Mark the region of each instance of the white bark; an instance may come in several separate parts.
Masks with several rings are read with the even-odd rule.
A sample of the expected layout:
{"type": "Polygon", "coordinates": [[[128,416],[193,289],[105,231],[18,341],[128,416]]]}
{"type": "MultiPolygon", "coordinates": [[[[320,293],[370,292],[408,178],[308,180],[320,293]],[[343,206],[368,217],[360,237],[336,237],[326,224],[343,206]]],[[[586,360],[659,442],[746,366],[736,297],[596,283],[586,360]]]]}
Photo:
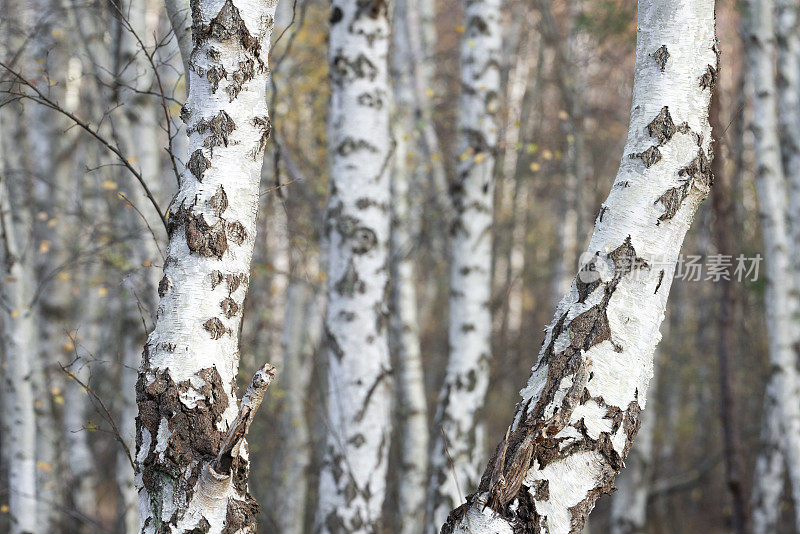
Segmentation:
{"type": "MultiPolygon", "coordinates": [[[[245,434],[253,408],[243,401],[237,413],[235,382],[239,360],[239,333],[242,305],[249,283],[249,270],[254,248],[261,165],[270,127],[266,104],[267,61],[276,2],[272,0],[190,0],[193,14],[193,49],[189,59],[190,92],[181,114],[187,126],[190,154],[180,180],[180,188],[170,208],[169,239],[155,327],[146,344],[137,387],[138,403],[136,473],[142,532],[188,532],[196,528],[214,532],[255,532],[255,503],[247,492],[248,461],[245,434]],[[224,437],[232,424],[241,425],[238,433],[224,437]]],[[[257,376],[253,382],[257,390],[267,387],[268,381],[257,376]]]]}
{"type": "MultiPolygon", "coordinates": [[[[31,362],[37,358],[38,336],[35,320],[35,311],[31,305],[34,288],[33,271],[29,255],[20,241],[21,233],[26,227],[25,202],[12,202],[8,182],[10,166],[4,155],[8,139],[0,139],[0,214],[0,276],[4,282],[0,286],[0,302],[4,364],[2,368],[3,392],[3,426],[11,431],[4,436],[3,448],[8,462],[8,503],[11,534],[16,534],[37,532],[40,517],[37,513],[37,496],[35,460],[36,440],[36,426],[34,410],[34,395],[31,372],[31,362]],[[23,210],[12,210],[12,204],[23,210]]],[[[11,131],[6,117],[7,113],[2,110],[4,131],[11,131]]]]}
{"type": "Polygon", "coordinates": [[[386,2],[363,3],[357,0],[335,0],[332,6],[329,54],[332,88],[328,120],[328,138],[331,169],[331,190],[326,223],[326,234],[330,245],[328,273],[328,307],[325,324],[328,359],[328,430],[320,479],[316,531],[323,533],[359,533],[379,530],[385,490],[390,427],[391,377],[386,318],[388,279],[389,203],[392,147],[389,134],[390,92],[388,76],[389,23],[386,2]]]}
{"type": "Polygon", "coordinates": [[[449,356],[443,385],[440,392],[434,426],[430,476],[427,500],[427,531],[437,530],[450,510],[461,501],[464,492],[475,491],[480,477],[479,467],[484,455],[484,430],[480,415],[488,385],[491,329],[491,266],[494,181],[493,177],[497,139],[502,40],[501,23],[501,2],[497,0],[464,1],[466,30],[460,43],[461,93],[458,110],[457,153],[457,175],[452,186],[455,215],[452,230],[452,260],[450,274],[449,356]]]}
{"type": "MultiPolygon", "coordinates": [[[[787,223],[787,189],[782,165],[777,110],[778,94],[774,76],[775,33],[774,16],[775,3],[771,0],[748,0],[747,5],[747,73],[750,80],[754,110],[752,128],[755,140],[756,181],[765,254],[764,272],[767,279],[765,295],[766,320],[772,376],[769,383],[775,388],[776,407],[783,427],[781,441],[795,505],[796,525],[800,528],[800,403],[797,402],[800,380],[796,365],[797,359],[792,343],[796,340],[796,325],[792,317],[797,307],[793,276],[792,244],[787,223]]],[[[785,72],[779,68],[783,76],[790,76],[796,65],[785,72]]],[[[783,97],[781,104],[791,105],[792,98],[783,97]]]]}
{"type": "Polygon", "coordinates": [[[451,514],[442,532],[522,532],[579,533],[598,496],[611,488],[638,428],[653,365],[652,360],[680,247],[693,215],[710,188],[710,127],[707,114],[716,73],[714,0],[640,0],[634,89],[629,134],[620,169],[588,246],[593,272],[587,264],[559,304],[552,324],[546,330],[545,341],[508,433],[488,465],[479,490],[451,514]],[[491,529],[469,520],[478,516],[493,524],[491,529]]]}
{"type": "Polygon", "coordinates": [[[408,26],[409,11],[418,9],[416,0],[395,0],[392,59],[392,77],[394,81],[394,138],[396,143],[392,182],[392,214],[390,271],[392,280],[391,289],[390,346],[396,368],[397,401],[396,406],[396,438],[399,451],[397,463],[397,519],[400,532],[414,534],[420,532],[425,512],[425,489],[428,455],[428,433],[427,406],[421,355],[417,311],[416,277],[412,253],[419,230],[421,210],[412,208],[414,201],[413,194],[421,185],[416,179],[423,164],[420,155],[421,144],[415,128],[416,105],[413,68],[413,55],[409,45],[414,36],[410,34],[408,26]]]}

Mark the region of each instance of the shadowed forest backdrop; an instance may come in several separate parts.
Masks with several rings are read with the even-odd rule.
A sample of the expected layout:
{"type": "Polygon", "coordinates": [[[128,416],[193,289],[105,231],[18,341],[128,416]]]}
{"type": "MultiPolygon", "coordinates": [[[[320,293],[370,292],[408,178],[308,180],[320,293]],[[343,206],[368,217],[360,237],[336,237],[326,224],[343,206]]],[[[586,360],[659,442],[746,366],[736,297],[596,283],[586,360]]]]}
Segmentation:
{"type": "MultiPolygon", "coordinates": [[[[13,531],[10,436],[20,437],[19,417],[35,420],[29,454],[36,471],[37,532],[138,532],[139,516],[134,474],[137,369],[159,300],[170,289],[162,276],[167,249],[166,214],[185,168],[201,178],[210,160],[190,158],[181,110],[188,93],[181,50],[169,18],[188,35],[187,13],[159,0],[0,0],[0,210],[4,240],[1,303],[4,426],[0,432],[0,531],[13,531]],[[28,381],[27,412],[17,413],[10,391],[20,392],[28,381]]],[[[453,204],[462,162],[481,163],[487,154],[463,149],[458,138],[461,45],[472,30],[459,0],[395,0],[390,9],[388,80],[393,101],[388,155],[403,179],[393,179],[390,288],[382,313],[392,325],[389,338],[393,408],[382,532],[422,532],[431,465],[460,480],[461,499],[472,493],[495,443],[503,437],[519,391],[534,364],[554,308],[572,282],[623,155],[629,119],[636,45],[636,3],[631,0],[503,0],[499,14],[498,89],[487,108],[496,120],[491,225],[489,312],[486,322],[491,358],[482,358],[475,382],[488,381],[485,403],[476,407],[484,434],[474,432],[473,475],[462,474],[447,458],[437,407],[453,341],[448,336],[454,277],[463,275],[469,293],[468,266],[455,274],[453,204]]],[[[672,287],[642,428],[616,484],[621,491],[599,499],[585,533],[753,532],[750,515],[769,508],[760,532],[798,532],[790,481],[779,458],[771,477],[775,501],[754,492],[756,460],[777,444],[765,442],[765,390],[773,373],[764,301],[768,284],[757,185],[758,147],[751,125],[759,115],[744,44],[753,42],[739,1],[717,1],[717,38],[722,51],[710,119],[715,130],[714,191],[696,213],[672,287]]],[[[261,506],[259,532],[312,532],[329,428],[328,357],[335,321],[324,325],[328,260],[333,255],[326,220],[331,192],[328,112],[331,95],[328,44],[337,13],[327,0],[279,0],[272,37],[267,94],[272,137],[265,147],[249,293],[242,305],[239,392],[266,361],[278,372],[249,431],[250,491],[261,506]]],[[[796,1],[758,2],[775,10],[781,100],[776,128],[787,182],[798,186],[800,63],[796,1]]],[[[367,60],[342,69],[372,68],[367,60]]],[[[796,232],[798,215],[785,209],[796,232]]]]}

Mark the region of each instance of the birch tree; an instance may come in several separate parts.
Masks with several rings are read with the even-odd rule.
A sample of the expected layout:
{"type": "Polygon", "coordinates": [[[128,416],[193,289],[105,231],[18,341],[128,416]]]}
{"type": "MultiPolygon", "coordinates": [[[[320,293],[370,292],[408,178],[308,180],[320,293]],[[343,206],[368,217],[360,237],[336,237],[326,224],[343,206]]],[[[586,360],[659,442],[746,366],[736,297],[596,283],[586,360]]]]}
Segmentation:
{"type": "Polygon", "coordinates": [[[267,364],[257,371],[240,404],[236,402],[235,383],[239,360],[238,345],[242,305],[249,283],[249,269],[254,246],[261,166],[271,127],[266,104],[267,63],[276,2],[247,0],[191,0],[192,22],[192,51],[189,57],[190,92],[181,112],[189,137],[189,153],[178,192],[169,209],[169,241],[163,275],[157,287],[160,299],[155,326],[147,341],[136,387],[138,404],[136,465],[142,532],[190,532],[198,529],[210,532],[254,532],[258,505],[247,492],[248,456],[245,438],[250,424],[275,371],[267,364]]]}
{"type": "MultiPolygon", "coordinates": [[[[9,177],[13,169],[9,156],[9,139],[4,135],[0,139],[0,228],[0,269],[3,282],[0,286],[3,352],[2,377],[3,381],[2,412],[4,429],[8,429],[3,448],[8,467],[8,500],[11,534],[18,534],[37,531],[40,517],[37,513],[37,493],[35,464],[36,426],[34,407],[34,395],[31,372],[31,362],[35,360],[38,343],[35,320],[35,309],[32,305],[35,286],[31,261],[31,249],[22,240],[30,224],[24,202],[13,202],[10,196],[9,177]]],[[[5,106],[0,113],[4,133],[14,131],[5,106]]]]}
{"type": "Polygon", "coordinates": [[[413,254],[414,244],[419,234],[419,210],[414,208],[414,192],[420,189],[421,151],[422,147],[415,128],[416,104],[415,94],[413,54],[409,44],[414,37],[410,34],[408,22],[411,10],[418,10],[418,0],[394,0],[392,74],[394,82],[394,137],[396,144],[396,154],[391,178],[392,194],[391,260],[390,271],[392,279],[391,288],[390,345],[396,369],[397,402],[396,413],[396,438],[399,444],[398,471],[397,521],[401,532],[412,534],[420,532],[425,512],[425,491],[428,455],[428,429],[427,408],[417,312],[416,280],[413,254]]]}
{"type": "MultiPolygon", "coordinates": [[[[768,474],[759,471],[759,466],[774,465],[775,457],[771,451],[776,447],[781,448],[788,473],[795,505],[796,523],[800,527],[800,406],[797,402],[800,382],[796,366],[797,356],[791,344],[795,341],[792,313],[795,307],[796,295],[792,295],[794,283],[790,254],[792,249],[787,223],[787,189],[782,164],[777,111],[778,97],[774,72],[775,42],[775,3],[770,0],[749,0],[745,4],[747,9],[746,44],[747,68],[754,113],[751,127],[755,138],[756,182],[765,255],[765,272],[767,279],[765,294],[766,323],[769,342],[771,374],[766,394],[765,409],[775,409],[776,413],[765,412],[762,439],[770,439],[757,464],[757,473],[768,474]],[[772,442],[777,437],[779,444],[772,442]]],[[[759,488],[758,486],[782,486],[783,479],[763,476],[756,479],[755,497],[775,492],[777,488],[759,488]]],[[[763,513],[756,511],[754,520],[758,529],[763,513]]],[[[758,509],[760,504],[757,500],[753,507],[758,509]]]]}
{"type": "Polygon", "coordinates": [[[319,485],[319,498],[315,531],[324,533],[367,532],[379,530],[385,488],[390,426],[391,374],[387,335],[387,313],[390,173],[392,150],[389,128],[390,96],[388,69],[390,29],[388,21],[388,3],[335,0],[332,5],[328,59],[332,85],[328,121],[328,139],[331,176],[331,192],[327,211],[325,232],[329,242],[328,277],[328,306],[325,322],[325,338],[328,356],[328,385],[327,434],[319,485]]]}
{"type": "Polygon", "coordinates": [[[487,466],[477,492],[469,496],[466,503],[452,511],[441,532],[489,533],[546,532],[553,534],[580,532],[598,496],[610,490],[638,429],[653,365],[652,360],[681,244],[697,208],[710,190],[711,130],[708,120],[708,109],[718,67],[713,0],[640,0],[632,111],[625,152],[610,195],[602,205],[587,252],[588,260],[557,307],[553,322],[546,329],[545,340],[512,422],[487,466]]]}
{"type": "Polygon", "coordinates": [[[502,39],[500,26],[501,0],[464,1],[465,30],[460,46],[461,91],[458,107],[456,151],[458,158],[455,180],[450,186],[455,214],[451,229],[450,312],[448,329],[449,355],[443,384],[440,390],[435,419],[427,500],[427,532],[435,531],[444,520],[449,510],[461,500],[459,487],[473,491],[479,480],[478,468],[484,452],[484,431],[479,412],[483,406],[488,385],[491,329],[491,263],[494,181],[493,177],[497,139],[502,39]]]}

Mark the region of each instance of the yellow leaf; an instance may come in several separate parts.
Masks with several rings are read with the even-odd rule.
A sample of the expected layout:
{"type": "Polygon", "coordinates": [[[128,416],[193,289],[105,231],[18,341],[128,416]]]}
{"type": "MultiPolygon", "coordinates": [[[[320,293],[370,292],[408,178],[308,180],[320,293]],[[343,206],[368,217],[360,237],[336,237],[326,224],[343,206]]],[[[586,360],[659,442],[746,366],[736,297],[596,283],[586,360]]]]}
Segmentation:
{"type": "Polygon", "coordinates": [[[47,240],[42,240],[39,247],[39,252],[43,254],[49,252],[51,246],[51,242],[47,240]]]}
{"type": "Polygon", "coordinates": [[[474,160],[475,163],[478,164],[484,161],[486,157],[484,153],[480,153],[475,155],[474,160]]]}
{"type": "Polygon", "coordinates": [[[4,505],[0,505],[0,513],[5,513],[3,514],[9,513],[10,509],[8,505],[6,504],[2,504],[4,505]]]}
{"type": "Polygon", "coordinates": [[[136,163],[137,161],[137,160],[136,156],[131,156],[127,159],[129,163],[136,163]]]}
{"type": "Polygon", "coordinates": [[[63,271],[58,273],[58,278],[62,281],[66,281],[69,279],[69,275],[67,272],[63,272],[63,271]]]}
{"type": "Polygon", "coordinates": [[[61,395],[55,395],[53,399],[56,404],[60,405],[64,405],[65,401],[64,397],[61,395]]]}
{"type": "Polygon", "coordinates": [[[107,180],[103,181],[101,185],[102,185],[103,189],[108,190],[116,190],[118,186],[117,183],[111,180],[107,180]]]}
{"type": "Polygon", "coordinates": [[[46,462],[42,461],[38,461],[36,464],[37,469],[38,469],[44,472],[48,472],[52,470],[52,465],[46,462]]]}
{"type": "Polygon", "coordinates": [[[535,162],[534,162],[530,164],[530,170],[533,172],[537,172],[540,170],[541,166],[539,163],[535,162]]]}
{"type": "Polygon", "coordinates": [[[147,260],[142,262],[142,267],[149,268],[152,264],[150,260],[147,260]]]}
{"type": "Polygon", "coordinates": [[[41,221],[43,221],[47,220],[49,216],[47,213],[47,212],[42,211],[37,214],[37,219],[41,221]]]}
{"type": "Polygon", "coordinates": [[[75,347],[73,342],[71,340],[67,342],[62,346],[62,347],[64,351],[65,352],[69,353],[73,351],[75,347]]]}
{"type": "Polygon", "coordinates": [[[58,387],[55,386],[51,388],[51,394],[54,395],[60,395],[61,393],[61,389],[58,387]]]}
{"type": "Polygon", "coordinates": [[[108,290],[106,287],[102,287],[102,286],[98,288],[98,296],[103,297],[104,297],[108,294],[108,290]]]}
{"type": "Polygon", "coordinates": [[[463,25],[459,25],[457,26],[456,27],[456,31],[458,34],[462,34],[465,33],[466,29],[467,28],[463,25]]]}
{"type": "Polygon", "coordinates": [[[545,160],[549,160],[553,159],[553,152],[548,149],[546,149],[542,151],[542,156],[545,160]]]}
{"type": "Polygon", "coordinates": [[[569,114],[564,110],[560,110],[558,113],[558,118],[561,120],[566,120],[569,118],[569,114]]]}
{"type": "Polygon", "coordinates": [[[435,95],[435,93],[432,88],[429,87],[425,89],[425,94],[427,98],[433,98],[435,95]]]}
{"type": "Polygon", "coordinates": [[[21,311],[19,309],[15,309],[11,311],[10,315],[12,319],[16,319],[17,318],[21,315],[21,311]]]}
{"type": "Polygon", "coordinates": [[[48,221],[47,226],[51,228],[55,226],[57,224],[57,220],[56,218],[52,218],[48,221]]]}

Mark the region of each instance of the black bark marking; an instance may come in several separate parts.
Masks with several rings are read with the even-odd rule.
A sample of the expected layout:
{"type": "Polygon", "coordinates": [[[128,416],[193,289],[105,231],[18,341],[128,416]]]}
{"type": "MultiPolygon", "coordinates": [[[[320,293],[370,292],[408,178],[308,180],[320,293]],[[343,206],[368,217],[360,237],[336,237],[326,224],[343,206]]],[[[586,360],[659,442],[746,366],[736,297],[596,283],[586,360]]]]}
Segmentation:
{"type": "Polygon", "coordinates": [[[220,110],[219,113],[210,119],[201,119],[197,124],[195,130],[202,135],[208,134],[204,140],[203,146],[212,151],[213,158],[213,148],[219,146],[223,146],[227,147],[229,143],[229,136],[236,128],[234,121],[225,111],[220,110]]]}
{"type": "Polygon", "coordinates": [[[656,146],[652,146],[643,152],[629,155],[633,159],[639,158],[644,162],[645,168],[649,168],[653,165],[659,162],[662,158],[659,148],[656,146]]]}
{"type": "Polygon", "coordinates": [[[662,72],[664,72],[667,62],[670,56],[670,54],[667,49],[666,45],[662,45],[657,51],[652,54],[652,56],[662,72]]]}
{"type": "Polygon", "coordinates": [[[660,272],[658,281],[653,294],[657,294],[662,284],[664,278],[665,272],[666,271],[662,270],[660,272]]]}
{"type": "Polygon", "coordinates": [[[656,201],[656,203],[661,202],[665,209],[665,211],[658,219],[659,222],[669,220],[675,216],[683,201],[688,195],[686,184],[680,186],[671,188],[659,197],[656,201]]]}
{"type": "Polygon", "coordinates": [[[669,112],[668,106],[664,106],[656,117],[649,123],[647,127],[649,135],[657,139],[658,141],[658,145],[663,145],[673,137],[677,130],[673,120],[669,112]]]}
{"type": "Polygon", "coordinates": [[[338,7],[334,7],[331,13],[331,15],[329,21],[331,25],[333,25],[339,22],[343,19],[343,14],[342,10],[338,7]]]}
{"type": "Polygon", "coordinates": [[[241,245],[246,239],[247,233],[244,227],[240,221],[234,221],[226,224],[229,239],[236,245],[241,245]]]}
{"type": "Polygon", "coordinates": [[[159,297],[163,298],[170,289],[171,289],[172,285],[169,277],[165,274],[160,281],[158,285],[158,293],[159,297]]]}
{"type": "Polygon", "coordinates": [[[270,118],[267,116],[253,118],[253,125],[262,131],[257,144],[250,153],[250,157],[257,160],[263,153],[271,134],[272,126],[270,118]]]}
{"type": "Polygon", "coordinates": [[[239,306],[231,297],[227,297],[220,302],[220,306],[222,310],[225,317],[229,319],[236,315],[239,310],[239,306]]]}
{"type": "Polygon", "coordinates": [[[363,139],[356,140],[350,137],[348,137],[340,143],[336,150],[339,155],[345,157],[357,151],[364,150],[375,153],[379,152],[378,148],[367,141],[363,139]]]}
{"type": "Polygon", "coordinates": [[[238,69],[231,73],[230,82],[225,88],[225,90],[229,97],[229,102],[233,102],[242,90],[244,85],[255,77],[256,73],[256,62],[251,58],[247,58],[243,61],[240,61],[238,65],[238,69]]]}
{"type": "Polygon", "coordinates": [[[223,67],[215,65],[206,72],[206,77],[210,84],[211,88],[212,94],[215,94],[218,89],[220,80],[227,78],[227,73],[223,67]]]}
{"type": "Polygon", "coordinates": [[[378,73],[378,68],[363,54],[359,54],[355,60],[351,60],[347,57],[341,54],[334,57],[331,62],[331,75],[332,81],[339,84],[348,81],[365,78],[374,81],[378,73]]]}
{"type": "Polygon", "coordinates": [[[203,324],[204,329],[210,333],[212,339],[216,340],[221,338],[227,331],[227,330],[220,319],[216,317],[212,317],[203,324]]]}
{"type": "Polygon", "coordinates": [[[211,167],[211,161],[204,156],[202,149],[197,149],[191,155],[187,164],[187,167],[199,182],[202,182],[204,172],[211,167]]]}
{"type": "Polygon", "coordinates": [[[701,76],[700,81],[700,87],[704,89],[713,89],[716,85],[718,77],[718,69],[712,65],[708,65],[705,73],[701,76]]]}
{"type": "Polygon", "coordinates": [[[223,281],[223,277],[222,273],[218,270],[214,270],[211,274],[211,285],[212,289],[214,289],[223,281]]]}
{"type": "Polygon", "coordinates": [[[222,186],[220,184],[215,193],[208,201],[209,206],[217,217],[220,217],[223,212],[227,209],[228,205],[228,201],[227,196],[222,186]]]}

